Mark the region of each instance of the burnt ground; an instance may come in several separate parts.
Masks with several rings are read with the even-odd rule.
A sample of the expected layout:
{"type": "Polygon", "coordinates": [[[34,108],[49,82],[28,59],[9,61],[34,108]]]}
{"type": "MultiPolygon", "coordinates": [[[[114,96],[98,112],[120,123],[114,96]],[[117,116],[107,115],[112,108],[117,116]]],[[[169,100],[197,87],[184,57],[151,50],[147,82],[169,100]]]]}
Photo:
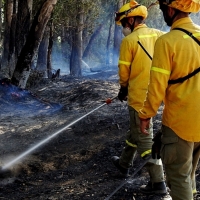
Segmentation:
{"type": "MultiPolygon", "coordinates": [[[[11,171],[9,175],[0,174],[0,199],[17,200],[100,200],[106,199],[115,200],[132,200],[134,195],[136,200],[160,200],[167,196],[151,195],[145,195],[139,192],[139,187],[148,182],[148,175],[143,167],[137,174],[126,179],[120,175],[109,159],[114,155],[120,155],[124,144],[126,132],[129,130],[129,120],[126,102],[121,103],[118,99],[113,100],[111,104],[105,104],[105,99],[116,97],[119,87],[116,75],[106,73],[108,77],[99,79],[95,77],[74,78],[67,76],[63,76],[59,79],[55,80],[37,80],[34,86],[30,86],[27,90],[21,90],[10,85],[0,85],[0,109],[1,113],[0,134],[0,164],[2,167],[7,166],[11,171]],[[103,106],[88,115],[87,113],[102,105],[103,106]],[[112,194],[118,187],[118,189],[112,196],[112,194]]],[[[156,132],[160,127],[160,120],[162,112],[162,107],[158,114],[154,119],[154,128],[156,132]]],[[[131,170],[131,175],[138,168],[141,162],[139,156],[135,157],[134,166],[131,170]]],[[[197,174],[197,188],[200,188],[199,179],[199,168],[197,174]]]]}

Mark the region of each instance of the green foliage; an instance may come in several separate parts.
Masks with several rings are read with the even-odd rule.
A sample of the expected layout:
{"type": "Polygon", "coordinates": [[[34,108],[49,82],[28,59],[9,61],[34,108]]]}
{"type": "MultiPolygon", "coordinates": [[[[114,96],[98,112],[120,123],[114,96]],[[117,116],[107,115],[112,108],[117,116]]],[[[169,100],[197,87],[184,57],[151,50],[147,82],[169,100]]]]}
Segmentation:
{"type": "MultiPolygon", "coordinates": [[[[103,28],[98,36],[95,40],[92,46],[92,51],[89,59],[95,60],[97,62],[105,62],[107,40],[109,32],[110,25],[112,25],[112,36],[110,41],[110,45],[112,48],[113,40],[113,34],[115,22],[114,21],[114,14],[117,10],[117,5],[120,0],[109,0],[111,1],[103,0],[94,1],[92,0],[58,0],[53,12],[53,16],[52,16],[54,27],[54,35],[56,39],[59,37],[62,39],[65,37],[65,49],[62,51],[66,54],[71,54],[71,45],[72,39],[71,34],[71,30],[77,30],[77,27],[83,31],[83,50],[86,46],[90,38],[100,24],[103,24],[103,28]],[[78,18],[80,13],[83,14],[83,24],[80,24],[80,20],[78,18]],[[63,36],[63,29],[65,34],[69,35],[68,36],[63,36]]],[[[164,20],[161,12],[158,5],[154,5],[148,9],[148,16],[146,20],[146,24],[150,27],[155,28],[166,31],[170,30],[168,28],[164,20]]],[[[34,0],[33,11],[34,16],[44,0],[34,0]]],[[[138,0],[138,4],[139,3],[148,7],[156,0],[138,0]]],[[[199,23],[200,14],[199,13],[195,14],[190,14],[195,23],[199,23]]],[[[131,0],[124,0],[125,4],[131,0]]],[[[69,58],[69,55],[65,55],[65,57],[69,58]]]]}
{"type": "MultiPolygon", "coordinates": [[[[72,39],[69,35],[71,30],[75,29],[76,31],[77,26],[83,30],[84,36],[83,41],[84,39],[84,45],[83,50],[86,46],[90,38],[98,26],[103,23],[104,25],[99,36],[95,41],[93,51],[96,58],[93,59],[103,59],[102,52],[106,52],[106,45],[108,34],[109,29],[110,21],[114,19],[114,13],[116,10],[116,5],[118,1],[114,0],[110,0],[109,2],[105,0],[98,1],[88,0],[63,0],[58,2],[54,10],[53,18],[54,28],[54,35],[57,39],[58,36],[62,36],[63,27],[68,34],[69,32],[67,39],[70,44],[72,39]],[[83,15],[83,24],[79,24],[78,16],[81,12],[83,15]]],[[[70,53],[70,45],[69,48],[67,52],[70,53]]]]}
{"type": "Polygon", "coordinates": [[[93,24],[94,22],[97,18],[99,14],[100,10],[97,2],[89,0],[83,0],[85,1],[77,0],[70,0],[66,1],[59,1],[55,8],[53,18],[56,30],[61,29],[64,27],[68,29],[69,28],[71,29],[82,26],[82,30],[83,29],[86,27],[92,29],[93,29],[93,24]],[[79,20],[77,19],[80,12],[83,14],[84,18],[84,22],[83,24],[79,24],[79,20]]]}

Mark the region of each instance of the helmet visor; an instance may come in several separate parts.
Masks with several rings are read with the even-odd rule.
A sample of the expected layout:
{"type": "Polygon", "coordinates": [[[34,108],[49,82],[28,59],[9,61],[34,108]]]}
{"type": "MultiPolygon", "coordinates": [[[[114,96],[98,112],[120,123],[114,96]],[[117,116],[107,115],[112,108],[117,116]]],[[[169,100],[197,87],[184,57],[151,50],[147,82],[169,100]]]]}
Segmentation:
{"type": "Polygon", "coordinates": [[[173,2],[171,1],[176,1],[174,0],[158,0],[160,5],[162,4],[167,5],[171,4],[173,2]]]}
{"type": "Polygon", "coordinates": [[[123,14],[123,13],[116,12],[115,15],[115,21],[119,21],[121,17],[123,14]]]}

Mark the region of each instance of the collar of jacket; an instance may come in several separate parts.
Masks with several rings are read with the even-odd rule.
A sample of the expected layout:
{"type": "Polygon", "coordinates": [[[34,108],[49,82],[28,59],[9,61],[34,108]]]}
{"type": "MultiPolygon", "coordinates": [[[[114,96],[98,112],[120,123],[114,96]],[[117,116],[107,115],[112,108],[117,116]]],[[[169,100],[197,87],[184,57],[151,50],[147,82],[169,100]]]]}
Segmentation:
{"type": "Polygon", "coordinates": [[[136,27],[135,27],[133,31],[134,31],[141,28],[146,28],[148,26],[145,24],[140,24],[136,27]]]}
{"type": "Polygon", "coordinates": [[[186,17],[179,19],[175,21],[172,25],[170,30],[174,29],[175,27],[179,27],[185,24],[192,23],[193,23],[190,17],[186,17]]]}

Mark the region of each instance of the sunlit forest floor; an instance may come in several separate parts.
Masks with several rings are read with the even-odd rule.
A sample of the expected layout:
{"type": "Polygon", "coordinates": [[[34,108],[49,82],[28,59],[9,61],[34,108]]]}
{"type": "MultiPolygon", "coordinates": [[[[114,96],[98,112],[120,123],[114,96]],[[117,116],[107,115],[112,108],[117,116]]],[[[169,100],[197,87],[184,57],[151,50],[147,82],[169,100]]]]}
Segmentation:
{"type": "MultiPolygon", "coordinates": [[[[155,195],[144,195],[139,191],[140,186],[148,182],[148,176],[144,167],[134,176],[127,180],[121,176],[112,164],[110,158],[114,155],[120,155],[124,144],[126,133],[129,128],[129,122],[128,111],[126,102],[121,103],[118,99],[114,99],[111,104],[105,104],[106,100],[117,96],[119,88],[117,74],[109,72],[105,74],[101,73],[91,76],[80,78],[73,78],[69,76],[63,76],[59,79],[53,80],[38,80],[35,85],[27,90],[19,90],[18,88],[7,86],[6,90],[1,84],[0,97],[1,121],[0,128],[0,162],[2,167],[7,166],[11,171],[8,176],[0,177],[0,199],[17,200],[29,199],[34,200],[57,200],[105,200],[116,188],[120,188],[108,199],[113,200],[130,200],[134,198],[137,200],[156,200],[167,199],[168,195],[163,196],[155,195]],[[93,110],[102,105],[98,110],[93,110]]],[[[154,119],[154,126],[155,132],[160,126],[160,119],[162,112],[161,110],[154,119]]],[[[136,156],[133,167],[130,174],[133,174],[141,162],[139,156],[136,156]]],[[[199,189],[199,168],[197,174],[197,188],[199,189]]]]}

